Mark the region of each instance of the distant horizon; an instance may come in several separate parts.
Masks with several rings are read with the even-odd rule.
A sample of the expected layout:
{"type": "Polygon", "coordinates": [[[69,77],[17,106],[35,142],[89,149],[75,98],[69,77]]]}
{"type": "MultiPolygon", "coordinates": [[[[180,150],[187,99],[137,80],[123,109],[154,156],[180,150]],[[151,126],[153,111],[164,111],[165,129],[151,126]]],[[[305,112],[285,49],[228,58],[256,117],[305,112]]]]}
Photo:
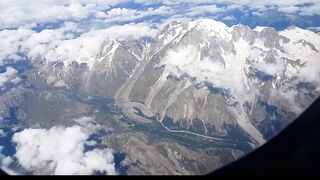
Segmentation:
{"type": "Polygon", "coordinates": [[[154,1],[144,0],[121,0],[105,1],[95,0],[91,1],[85,0],[78,0],[70,2],[65,0],[59,2],[50,0],[42,1],[37,0],[30,2],[25,0],[15,1],[5,0],[0,2],[0,6],[3,10],[0,14],[0,30],[12,30],[20,28],[28,28],[39,32],[46,29],[56,29],[63,26],[66,22],[75,24],[86,31],[93,29],[101,29],[111,27],[116,25],[137,24],[142,24],[149,27],[158,26],[168,21],[183,19],[186,20],[193,20],[201,18],[207,18],[216,20],[224,23],[229,26],[240,24],[246,25],[252,28],[259,26],[265,26],[272,27],[278,31],[293,26],[318,32],[320,31],[320,1],[314,0],[290,1],[273,0],[267,1],[259,1],[255,2],[246,0],[233,1],[229,0],[221,0],[213,2],[209,0],[183,0],[178,2],[170,0],[158,0],[154,1]]]}

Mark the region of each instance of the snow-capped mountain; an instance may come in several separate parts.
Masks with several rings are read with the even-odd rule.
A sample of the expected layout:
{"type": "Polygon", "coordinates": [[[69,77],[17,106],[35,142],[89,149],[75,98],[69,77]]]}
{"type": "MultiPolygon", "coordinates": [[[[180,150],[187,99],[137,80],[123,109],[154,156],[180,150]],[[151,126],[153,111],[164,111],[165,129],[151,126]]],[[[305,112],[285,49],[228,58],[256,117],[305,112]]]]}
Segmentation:
{"type": "MultiPolygon", "coordinates": [[[[132,73],[134,69],[140,62],[140,57],[135,53],[140,53],[138,47],[129,47],[134,45],[134,42],[119,42],[115,40],[107,38],[101,44],[98,51],[93,54],[86,53],[91,51],[87,51],[80,48],[76,48],[72,45],[66,45],[62,44],[50,51],[42,61],[37,62],[30,79],[32,79],[37,83],[44,83],[54,88],[76,91],[86,97],[92,96],[93,97],[112,97],[117,90],[132,73]]],[[[79,44],[80,47],[83,44],[79,44]]]]}
{"type": "MultiPolygon", "coordinates": [[[[292,120],[308,106],[319,94],[320,81],[319,74],[320,52],[320,37],[314,32],[293,27],[280,32],[268,27],[259,27],[252,29],[243,25],[227,26],[223,23],[207,19],[188,22],[172,22],[159,31],[157,35],[151,40],[136,40],[120,41],[108,38],[104,35],[83,35],[79,38],[66,40],[54,46],[49,46],[43,56],[32,56],[33,68],[27,73],[28,81],[35,86],[47,86],[51,88],[70,91],[85,97],[113,97],[121,86],[134,75],[136,79],[128,91],[130,100],[141,103],[159,116],[159,120],[169,127],[176,129],[186,130],[206,135],[228,135],[230,128],[239,126],[250,137],[261,143],[275,134],[292,120]],[[145,64],[140,75],[136,76],[135,71],[141,64],[145,64]]],[[[47,42],[39,37],[34,37],[29,41],[36,39],[42,42],[47,42]]],[[[40,51],[35,48],[28,56],[40,51]]]]}
{"type": "Polygon", "coordinates": [[[155,37],[147,42],[142,40],[128,41],[119,41],[101,36],[83,36],[78,39],[72,39],[63,42],[48,51],[45,56],[34,60],[34,67],[28,74],[29,80],[35,84],[45,84],[50,87],[72,91],[87,97],[113,97],[119,88],[134,74],[135,70],[142,62],[146,62],[146,66],[129,91],[130,101],[139,102],[152,110],[164,124],[174,129],[190,130],[205,135],[228,135],[230,128],[239,126],[250,137],[261,143],[275,134],[306,108],[319,93],[320,36],[313,32],[293,27],[280,32],[268,27],[259,27],[252,29],[243,25],[227,26],[223,23],[207,19],[188,22],[181,22],[175,21],[162,28],[155,37]]]}
{"type": "Polygon", "coordinates": [[[260,143],[272,136],[290,122],[310,104],[319,94],[319,83],[320,43],[320,37],[311,31],[300,29],[295,26],[277,33],[273,28],[259,27],[252,29],[243,25],[237,25],[229,27],[219,22],[211,20],[199,20],[191,22],[174,22],[165,27],[158,35],[150,57],[150,61],[137,81],[130,94],[131,100],[140,102],[144,104],[160,116],[160,120],[171,128],[195,131],[206,135],[221,134],[228,134],[228,127],[235,127],[239,125],[243,130],[260,143]]]}
{"type": "Polygon", "coordinates": [[[208,172],[235,159],[269,139],[291,122],[320,95],[320,36],[312,31],[291,27],[280,32],[268,27],[257,27],[253,29],[240,24],[230,27],[220,22],[208,19],[185,22],[174,21],[159,30],[154,37],[135,39],[121,39],[111,38],[106,31],[95,31],[73,38],[58,31],[44,31],[37,33],[22,30],[16,31],[23,36],[16,47],[11,42],[13,49],[19,50],[18,55],[9,57],[18,58],[24,57],[28,66],[19,72],[9,68],[5,72],[5,81],[0,79],[0,116],[6,119],[19,119],[14,126],[41,127],[50,127],[58,125],[68,125],[75,123],[70,120],[83,115],[94,115],[103,124],[118,130],[108,143],[127,154],[127,162],[134,163],[139,160],[139,169],[135,172],[160,172],[157,167],[162,167],[161,173],[168,174],[178,172],[184,174],[208,172]],[[190,143],[197,142],[201,139],[200,151],[190,147],[190,143]],[[172,155],[162,155],[163,148],[172,155]],[[202,147],[209,149],[204,154],[202,147]],[[175,138],[168,140],[164,137],[172,138],[176,134],[175,138]],[[152,136],[150,142],[146,136],[152,136]],[[128,146],[126,142],[134,142],[128,146]],[[140,151],[142,146],[146,151],[140,151]]]}

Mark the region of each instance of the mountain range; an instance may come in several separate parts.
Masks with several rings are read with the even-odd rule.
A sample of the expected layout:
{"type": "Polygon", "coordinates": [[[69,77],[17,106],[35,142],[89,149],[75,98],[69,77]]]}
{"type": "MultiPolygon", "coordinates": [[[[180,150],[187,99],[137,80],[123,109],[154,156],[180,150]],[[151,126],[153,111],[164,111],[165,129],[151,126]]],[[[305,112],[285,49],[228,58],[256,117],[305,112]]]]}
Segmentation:
{"type": "Polygon", "coordinates": [[[16,117],[19,121],[18,126],[49,128],[58,125],[70,125],[74,122],[69,119],[82,115],[97,114],[97,122],[112,127],[115,120],[127,119],[130,123],[126,126],[143,127],[138,131],[115,131],[116,137],[106,137],[103,142],[118,150],[126,153],[129,164],[135,163],[137,167],[131,173],[196,174],[206,173],[239,157],[264,143],[278,133],[289,124],[313,102],[320,95],[320,38],[319,34],[293,26],[279,32],[269,27],[257,27],[253,29],[241,24],[230,27],[220,22],[208,18],[187,22],[174,21],[161,28],[155,36],[150,38],[120,40],[108,38],[97,41],[83,37],[81,39],[69,40],[55,46],[41,56],[34,56],[25,62],[26,68],[19,74],[22,82],[0,91],[0,116],[9,118],[16,117]],[[184,136],[203,139],[188,142],[198,143],[199,147],[193,147],[175,140],[174,134],[180,138],[184,136]],[[167,134],[163,141],[160,131],[153,140],[132,139],[134,136],[143,137],[145,132],[157,134],[157,127],[167,134]],[[220,145],[204,145],[208,141],[213,141],[220,145]],[[128,145],[124,144],[130,137],[134,144],[128,145]],[[89,46],[82,43],[87,41],[94,42],[89,46]],[[101,110],[97,113],[97,106],[109,110],[101,110]],[[151,152],[155,152],[160,155],[153,158],[151,152]],[[197,154],[191,161],[188,155],[197,154]],[[214,154],[214,158],[204,160],[214,154]],[[219,149],[211,152],[210,148],[219,149]],[[166,150],[162,153],[164,145],[166,150]]]}

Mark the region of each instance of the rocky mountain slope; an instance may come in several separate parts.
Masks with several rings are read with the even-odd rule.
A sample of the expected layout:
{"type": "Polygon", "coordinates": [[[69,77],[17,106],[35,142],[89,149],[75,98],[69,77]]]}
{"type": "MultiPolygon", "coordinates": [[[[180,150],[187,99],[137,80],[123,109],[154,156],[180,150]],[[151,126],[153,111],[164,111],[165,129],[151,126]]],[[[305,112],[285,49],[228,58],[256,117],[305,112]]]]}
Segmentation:
{"type": "Polygon", "coordinates": [[[211,20],[200,20],[192,22],[184,23],[174,22],[168,25],[156,38],[160,40],[152,47],[157,51],[151,58],[149,63],[133,88],[130,95],[131,100],[143,103],[159,116],[159,120],[174,129],[185,129],[208,135],[221,134],[227,134],[229,126],[234,127],[238,125],[253,138],[260,143],[274,135],[307,107],[319,94],[319,69],[316,65],[320,63],[319,43],[320,37],[313,32],[292,27],[280,32],[268,27],[259,27],[251,30],[248,26],[239,25],[228,27],[222,23],[211,20]]]}
{"type": "MultiPolygon", "coordinates": [[[[105,108],[109,101],[120,111],[122,116],[137,124],[143,124],[146,129],[154,127],[154,123],[158,123],[168,134],[182,134],[211,141],[228,142],[228,156],[231,154],[235,158],[248,151],[247,146],[253,148],[264,143],[291,122],[320,95],[320,36],[311,31],[293,27],[278,32],[268,27],[259,27],[252,29],[243,25],[227,26],[223,23],[207,19],[188,22],[173,21],[162,29],[152,39],[130,40],[122,41],[108,38],[103,41],[93,56],[82,49],[89,48],[77,42],[78,48],[70,48],[69,44],[75,41],[67,41],[53,48],[43,57],[29,59],[30,68],[20,74],[22,81],[17,87],[1,92],[0,103],[0,116],[9,118],[14,110],[14,116],[29,126],[48,127],[59,124],[69,124],[72,117],[84,114],[96,113],[92,105],[98,105],[105,108]],[[237,151],[229,147],[229,143],[235,143],[237,151]]],[[[124,139],[143,139],[144,147],[152,149],[150,143],[139,133],[139,138],[130,137],[126,134],[115,135],[119,140],[124,139]]],[[[114,148],[121,150],[127,149],[128,159],[138,159],[132,149],[113,144],[114,148]]],[[[146,174],[148,164],[152,164],[155,168],[159,165],[156,156],[154,161],[145,160],[141,167],[146,174]]],[[[220,148],[221,157],[215,157],[214,168],[227,162],[220,148]]],[[[169,163],[161,156],[161,164],[169,163]]],[[[168,173],[171,168],[163,169],[162,173],[168,173]]],[[[201,162],[198,158],[193,163],[201,162]]],[[[210,153],[202,156],[210,157],[210,153]]],[[[189,150],[183,150],[185,155],[189,150]]],[[[173,145],[181,149],[180,145],[173,145]]],[[[111,123],[100,120],[106,124],[111,123]]],[[[107,142],[112,143],[114,139],[107,142]]],[[[164,142],[154,142],[160,144],[164,142]]]]}

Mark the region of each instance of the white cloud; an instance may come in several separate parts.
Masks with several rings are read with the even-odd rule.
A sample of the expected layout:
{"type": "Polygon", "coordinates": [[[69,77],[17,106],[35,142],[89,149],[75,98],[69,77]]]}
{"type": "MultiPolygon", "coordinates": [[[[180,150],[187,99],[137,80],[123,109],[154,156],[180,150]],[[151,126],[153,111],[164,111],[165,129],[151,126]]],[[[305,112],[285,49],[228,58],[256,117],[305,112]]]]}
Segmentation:
{"type": "Polygon", "coordinates": [[[13,141],[16,145],[16,152],[15,157],[20,165],[25,169],[33,172],[33,174],[38,174],[73,175],[77,174],[79,175],[92,174],[96,172],[103,172],[107,174],[116,174],[112,150],[108,149],[94,149],[89,151],[85,151],[85,144],[89,145],[87,140],[91,133],[87,130],[77,125],[70,127],[62,127],[58,126],[47,129],[25,129],[22,131],[14,134],[13,141]]]}
{"type": "MultiPolygon", "coordinates": [[[[230,10],[237,9],[242,10],[248,8],[253,14],[262,15],[270,10],[279,10],[280,12],[292,14],[293,13],[298,12],[298,9],[301,9],[301,15],[308,15],[306,14],[312,15],[319,14],[319,10],[320,2],[319,0],[262,0],[258,1],[246,0],[214,0],[216,1],[208,0],[182,0],[178,1],[172,0],[164,0],[162,1],[154,1],[157,3],[161,3],[165,5],[178,7],[179,8],[195,8],[203,6],[218,5],[225,5],[225,10],[230,10]],[[297,6],[306,4],[309,4],[310,6],[302,8],[297,6]]],[[[150,0],[136,0],[136,2],[147,4],[152,4],[150,0]]]]}
{"type": "Polygon", "coordinates": [[[311,16],[316,15],[320,15],[320,2],[317,3],[312,5],[313,6],[307,7],[302,7],[301,10],[300,15],[311,16]]]}
{"type": "Polygon", "coordinates": [[[309,30],[315,31],[319,32],[320,30],[320,26],[315,26],[317,27],[308,27],[309,30]]]}
{"type": "MultiPolygon", "coordinates": [[[[91,30],[83,34],[81,29],[78,28],[77,24],[69,22],[66,22],[61,28],[55,29],[46,29],[38,33],[33,31],[24,29],[10,30],[4,30],[0,31],[0,44],[5,45],[0,47],[0,65],[4,65],[4,60],[11,59],[17,61],[28,57],[29,60],[46,58],[49,61],[63,61],[67,65],[75,61],[79,63],[87,63],[90,68],[95,61],[99,58],[102,44],[109,38],[117,40],[138,39],[144,37],[155,36],[156,30],[149,27],[149,25],[144,23],[136,24],[117,25],[109,28],[96,30],[91,30]],[[80,37],[75,37],[73,33],[80,33],[80,37]]],[[[20,78],[16,76],[16,71],[12,68],[9,67],[6,72],[0,74],[0,87],[4,86],[8,81],[15,84],[20,81],[20,78]]]]}
{"type": "Polygon", "coordinates": [[[105,40],[107,36],[104,32],[103,30],[94,30],[87,33],[82,34],[81,36],[73,39],[62,40],[57,42],[58,43],[54,46],[50,46],[50,48],[42,54],[42,57],[44,57],[49,61],[62,61],[66,63],[66,64],[70,64],[73,61],[78,61],[79,63],[92,61],[98,58],[98,56],[100,52],[100,48],[102,44],[105,40]]]}
{"type": "MultiPolygon", "coordinates": [[[[77,24],[70,22],[66,22],[61,28],[55,29],[46,29],[37,33],[37,32],[25,29],[9,30],[4,30],[0,31],[0,44],[5,45],[0,47],[0,65],[4,65],[4,60],[8,59],[19,60],[24,59],[24,55],[30,60],[41,58],[47,58],[48,61],[55,61],[62,60],[68,64],[74,61],[89,63],[91,63],[97,59],[101,50],[101,46],[107,38],[111,38],[117,40],[140,39],[138,38],[154,36],[157,31],[145,23],[118,25],[103,29],[93,29],[83,33],[82,29],[78,28],[77,24]],[[80,33],[80,36],[75,36],[74,33],[80,33]],[[23,57],[19,56],[23,53],[23,57]]],[[[7,75],[3,74],[1,84],[2,86],[4,79],[7,75]]]]}
{"type": "Polygon", "coordinates": [[[112,9],[106,13],[106,17],[110,18],[121,17],[126,17],[135,16],[137,12],[137,10],[124,8],[114,8],[112,9]]]}
{"type": "Polygon", "coordinates": [[[285,65],[282,61],[278,59],[275,64],[267,63],[263,61],[261,61],[253,63],[254,68],[255,68],[260,71],[261,71],[269,75],[274,76],[280,73],[283,73],[285,69],[285,65]]]}
{"type": "Polygon", "coordinates": [[[289,0],[291,1],[285,0],[275,0],[255,1],[244,0],[240,0],[236,3],[242,4],[240,5],[249,7],[252,10],[256,10],[260,12],[266,12],[271,9],[276,9],[280,11],[281,12],[292,14],[293,13],[297,13],[297,11],[299,15],[311,15],[319,14],[320,1],[318,0],[289,0]],[[305,4],[309,4],[311,5],[307,7],[303,6],[299,8],[298,5],[303,5],[305,4]]]}
{"type": "Polygon", "coordinates": [[[3,153],[2,155],[2,152],[4,148],[3,146],[0,146],[0,168],[5,171],[9,170],[9,168],[10,164],[14,161],[13,160],[11,157],[7,156],[6,157],[3,153]]]}
{"type": "Polygon", "coordinates": [[[25,29],[18,29],[16,30],[4,30],[0,31],[0,42],[1,46],[0,47],[0,66],[3,65],[3,60],[6,59],[18,60],[22,58],[22,57],[17,54],[19,51],[20,46],[21,46],[32,33],[34,33],[33,31],[25,29]]]}
{"type": "MultiPolygon", "coordinates": [[[[72,39],[63,40],[55,44],[55,40],[50,43],[54,43],[54,46],[50,45],[48,50],[42,52],[42,57],[44,57],[49,61],[62,61],[66,63],[66,65],[71,63],[72,61],[76,61],[79,63],[87,63],[89,67],[92,67],[93,63],[100,58],[101,47],[105,41],[109,38],[119,40],[138,39],[143,37],[147,37],[154,36],[156,30],[152,29],[146,24],[128,24],[124,25],[118,25],[105,29],[93,30],[83,34],[79,37],[72,39]]],[[[37,52],[41,52],[39,49],[37,52]]]]}
{"type": "Polygon", "coordinates": [[[293,14],[291,13],[296,13],[301,9],[299,7],[293,6],[288,6],[286,7],[282,7],[278,9],[280,11],[286,13],[293,14]]]}
{"type": "MultiPolygon", "coordinates": [[[[80,118],[74,119],[74,123],[75,121],[79,126],[84,127],[87,131],[94,132],[100,129],[102,129],[102,126],[99,124],[95,123],[95,119],[91,117],[89,117],[85,116],[80,118]]],[[[90,142],[89,140],[88,144],[90,142]]]]}
{"type": "Polygon", "coordinates": [[[319,0],[265,0],[261,1],[243,0],[218,0],[214,1],[210,0],[183,0],[179,1],[171,0],[158,0],[154,1],[146,0],[72,0],[74,1],[62,0],[57,1],[51,0],[36,0],[32,1],[24,0],[17,1],[3,0],[0,3],[1,12],[0,13],[0,29],[8,28],[33,27],[38,24],[51,23],[62,21],[77,21],[87,20],[91,22],[99,22],[103,18],[107,23],[122,22],[128,22],[154,15],[166,18],[173,15],[204,16],[208,14],[223,13],[236,9],[243,11],[251,10],[252,14],[261,15],[270,10],[277,10],[285,14],[289,14],[298,13],[298,15],[319,15],[320,4],[319,0]],[[132,9],[117,7],[118,3],[133,2],[152,7],[143,10],[132,8],[132,9]],[[298,7],[306,3],[310,5],[306,7],[298,7]]]}
{"type": "MultiPolygon", "coordinates": [[[[245,0],[236,0],[238,1],[230,0],[218,0],[214,1],[206,0],[201,1],[191,0],[183,0],[176,3],[174,5],[180,4],[181,7],[183,3],[188,5],[189,7],[196,8],[204,6],[200,4],[205,4],[205,6],[216,5],[220,4],[225,6],[225,12],[227,11],[236,9],[243,10],[247,8],[254,14],[261,16],[270,10],[277,10],[283,13],[288,14],[299,13],[296,15],[319,15],[320,1],[318,0],[263,0],[259,1],[245,0]],[[303,6],[304,4],[309,4],[309,6],[303,6]],[[303,7],[298,7],[300,4],[303,7]]],[[[164,2],[164,4],[167,2],[168,5],[174,1],[168,0],[164,2]]]]}
{"type": "Polygon", "coordinates": [[[72,38],[75,38],[73,33],[81,33],[82,31],[75,23],[69,22],[65,22],[61,28],[55,29],[46,29],[38,33],[34,31],[27,29],[20,28],[16,30],[4,30],[0,31],[0,44],[3,46],[0,46],[0,66],[5,64],[5,60],[12,60],[14,61],[25,60],[27,56],[30,59],[37,58],[38,56],[42,56],[46,53],[51,49],[55,47],[64,40],[72,38]]]}
{"type": "Polygon", "coordinates": [[[225,11],[223,8],[220,8],[215,5],[205,5],[201,6],[197,6],[193,7],[190,8],[188,13],[186,14],[189,16],[203,15],[208,14],[213,14],[225,11]]]}
{"type": "Polygon", "coordinates": [[[73,33],[80,33],[83,31],[75,23],[69,22],[65,22],[60,28],[54,29],[46,29],[38,33],[34,31],[29,29],[19,28],[15,30],[4,30],[0,31],[0,66],[4,64],[4,60],[13,60],[15,61],[24,60],[26,55],[27,57],[32,58],[42,54],[55,46],[62,40],[74,38],[73,33]]]}
{"type": "MultiPolygon", "coordinates": [[[[241,77],[241,66],[235,62],[233,62],[234,66],[227,66],[225,69],[222,64],[219,63],[208,57],[200,58],[200,56],[198,48],[194,46],[188,46],[184,47],[181,47],[176,50],[168,50],[160,65],[165,64],[165,74],[172,74],[180,78],[184,73],[193,78],[195,78],[198,83],[205,82],[209,82],[218,87],[231,90],[236,93],[237,92],[243,92],[242,89],[243,83],[241,77]]],[[[239,58],[239,64],[241,61],[239,58]]]]}
{"type": "Polygon", "coordinates": [[[108,23],[117,22],[124,22],[137,20],[142,19],[146,17],[153,16],[168,16],[173,13],[173,9],[171,7],[165,6],[161,6],[157,8],[155,8],[151,7],[145,10],[139,10],[123,8],[114,8],[105,13],[100,11],[101,12],[96,13],[96,17],[100,19],[103,19],[103,21],[108,23]]]}
{"type": "Polygon", "coordinates": [[[7,135],[1,128],[0,130],[0,138],[3,137],[5,137],[7,135]]]}
{"type": "Polygon", "coordinates": [[[22,80],[18,77],[17,73],[19,73],[14,68],[10,67],[6,67],[6,71],[2,73],[0,73],[0,88],[5,87],[3,86],[7,83],[17,84],[22,80]]]}
{"type": "Polygon", "coordinates": [[[152,37],[156,34],[157,30],[150,27],[149,24],[141,23],[137,24],[131,24],[119,25],[113,26],[105,30],[104,30],[108,37],[109,37],[120,40],[133,39],[138,39],[144,37],[152,37]]]}
{"type": "Polygon", "coordinates": [[[120,3],[130,1],[128,0],[74,0],[70,2],[69,0],[61,0],[57,1],[53,0],[32,0],[34,1],[24,0],[15,1],[9,0],[2,0],[0,3],[0,29],[7,28],[17,28],[21,26],[25,26],[31,24],[53,23],[59,21],[63,21],[72,20],[77,21],[88,18],[101,10],[108,9],[111,5],[115,5],[120,3]]]}
{"type": "Polygon", "coordinates": [[[222,19],[228,21],[232,20],[236,20],[236,19],[232,14],[231,16],[227,16],[222,19]]]}
{"type": "MultiPolygon", "coordinates": [[[[172,65],[175,69],[176,68],[184,67],[196,61],[197,61],[198,57],[197,49],[192,46],[186,46],[188,47],[184,47],[177,50],[169,50],[164,58],[163,63],[166,64],[172,65]]],[[[178,70],[177,68],[176,70],[178,70]]]]}
{"type": "MultiPolygon", "coordinates": [[[[272,90],[271,92],[271,96],[274,96],[274,99],[280,99],[281,97],[281,104],[286,105],[290,104],[290,106],[288,106],[289,110],[298,114],[302,113],[303,112],[303,108],[298,105],[301,103],[296,103],[296,99],[294,98],[299,92],[293,89],[289,90],[279,89],[275,90],[272,90]]],[[[270,99],[272,99],[271,97],[270,99]]]]}
{"type": "Polygon", "coordinates": [[[11,3],[5,3],[1,2],[0,6],[2,10],[0,14],[0,28],[13,28],[29,24],[30,23],[52,23],[61,20],[78,20],[86,18],[94,9],[96,7],[93,5],[83,5],[76,3],[65,5],[54,5],[50,6],[50,4],[41,3],[37,4],[36,3],[24,4],[22,3],[16,6],[5,6],[11,3]]]}
{"type": "Polygon", "coordinates": [[[55,47],[65,39],[65,38],[62,31],[58,30],[44,30],[40,32],[32,34],[22,45],[21,47],[23,48],[29,59],[37,58],[38,56],[42,56],[50,50],[50,49],[55,47]]]}

